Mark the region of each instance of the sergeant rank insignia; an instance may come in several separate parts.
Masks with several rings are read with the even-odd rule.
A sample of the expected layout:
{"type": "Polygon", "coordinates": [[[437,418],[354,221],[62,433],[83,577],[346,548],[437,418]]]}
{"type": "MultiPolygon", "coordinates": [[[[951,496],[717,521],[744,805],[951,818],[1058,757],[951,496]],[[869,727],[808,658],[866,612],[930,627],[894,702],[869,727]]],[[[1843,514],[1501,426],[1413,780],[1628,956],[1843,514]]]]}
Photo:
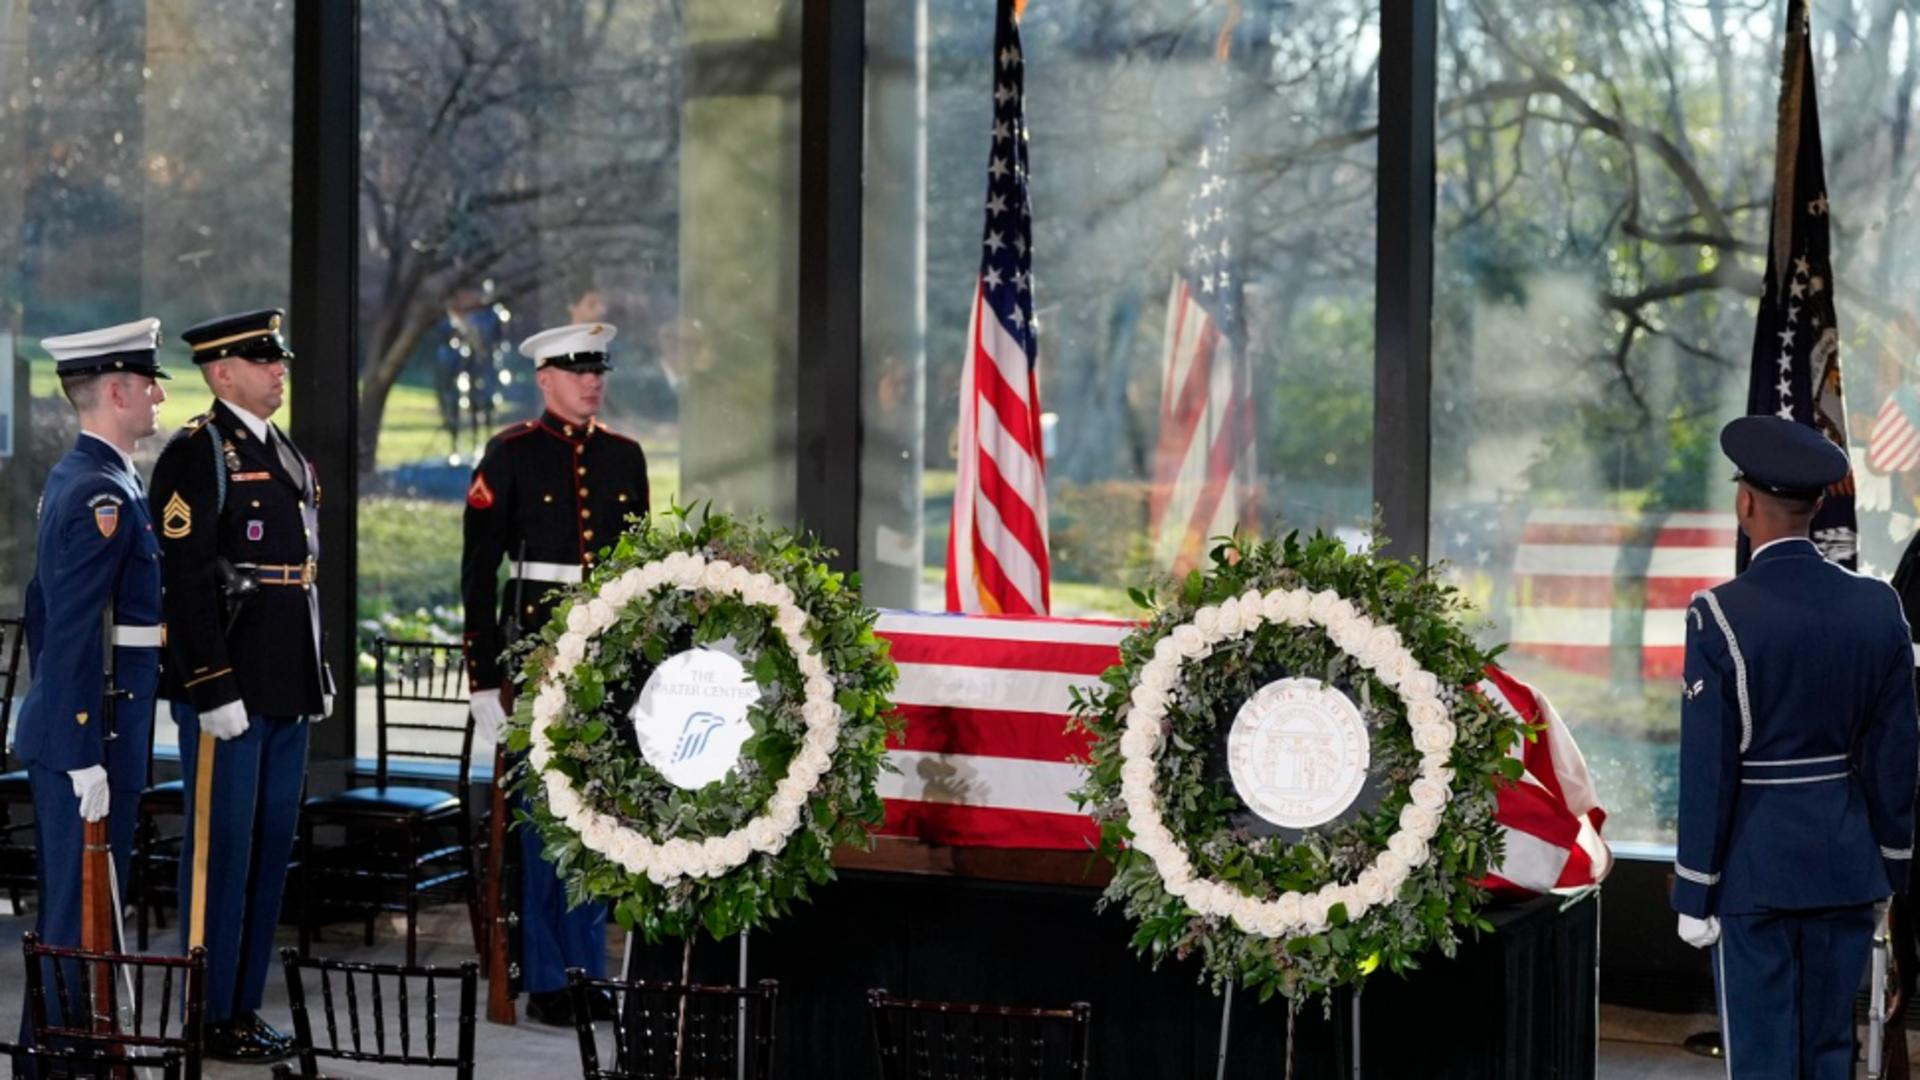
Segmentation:
{"type": "Polygon", "coordinates": [[[162,509],[162,535],[168,539],[182,539],[189,535],[192,527],[191,510],[179,492],[175,491],[162,509]]]}
{"type": "Polygon", "coordinates": [[[486,482],[484,476],[477,471],[467,493],[467,503],[475,509],[482,510],[488,509],[493,505],[494,496],[486,482]]]}

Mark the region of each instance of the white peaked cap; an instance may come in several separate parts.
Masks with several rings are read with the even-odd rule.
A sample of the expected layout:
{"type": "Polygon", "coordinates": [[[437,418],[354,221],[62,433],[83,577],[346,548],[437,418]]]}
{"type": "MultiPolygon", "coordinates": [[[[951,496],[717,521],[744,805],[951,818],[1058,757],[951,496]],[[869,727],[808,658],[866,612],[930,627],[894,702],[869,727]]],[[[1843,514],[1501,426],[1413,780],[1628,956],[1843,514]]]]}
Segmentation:
{"type": "Polygon", "coordinates": [[[606,353],[618,330],[611,324],[602,322],[567,325],[542,331],[527,338],[519,346],[519,352],[535,362],[536,368],[543,366],[551,358],[586,353],[606,353]]]}
{"type": "Polygon", "coordinates": [[[158,318],[147,318],[133,322],[105,328],[42,339],[41,344],[56,361],[70,361],[117,353],[157,349],[161,324],[158,318]]]}

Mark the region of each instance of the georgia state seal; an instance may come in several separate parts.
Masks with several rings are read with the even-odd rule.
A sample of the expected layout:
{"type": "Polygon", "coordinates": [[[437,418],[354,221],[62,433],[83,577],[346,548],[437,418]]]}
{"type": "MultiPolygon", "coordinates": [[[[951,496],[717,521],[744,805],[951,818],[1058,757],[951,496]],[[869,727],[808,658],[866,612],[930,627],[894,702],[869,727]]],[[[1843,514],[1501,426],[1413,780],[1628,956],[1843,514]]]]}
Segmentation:
{"type": "Polygon", "coordinates": [[[1359,709],[1346,694],[1316,679],[1287,678],[1263,686],[1238,709],[1227,739],[1228,773],[1234,787],[1249,809],[1261,818],[1283,828],[1306,829],[1337,819],[1356,800],[1367,779],[1370,757],[1369,735],[1359,709]]]}

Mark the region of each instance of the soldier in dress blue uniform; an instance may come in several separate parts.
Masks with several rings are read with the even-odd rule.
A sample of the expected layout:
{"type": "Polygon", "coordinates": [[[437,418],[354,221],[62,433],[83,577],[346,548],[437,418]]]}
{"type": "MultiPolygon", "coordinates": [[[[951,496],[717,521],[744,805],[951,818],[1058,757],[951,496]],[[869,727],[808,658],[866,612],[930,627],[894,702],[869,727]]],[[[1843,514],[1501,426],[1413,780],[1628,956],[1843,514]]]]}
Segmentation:
{"type": "MultiPolygon", "coordinates": [[[[637,442],[610,431],[596,419],[604,396],[609,346],[617,330],[607,323],[581,323],[544,331],[525,340],[519,350],[534,362],[545,407],[540,419],[519,423],[493,436],[470,482],[463,531],[462,588],[465,611],[465,645],[477,739],[492,744],[504,722],[502,653],[511,643],[506,626],[531,634],[545,624],[554,605],[545,597],[557,585],[578,584],[601,550],[616,540],[628,515],[646,515],[649,501],[645,456],[637,442]],[[497,577],[504,558],[511,578],[503,595],[497,577]]],[[[564,887],[543,857],[537,832],[521,828],[521,965],[531,1018],[563,1027],[573,1022],[565,969],[578,966],[597,976],[605,967],[605,907],[597,902],[568,910],[564,887]]]]}
{"type": "Polygon", "coordinates": [[[1826,562],[1807,534],[1823,492],[1847,476],[1846,454],[1812,427],[1764,415],[1738,419],[1723,429],[1720,445],[1738,469],[1737,518],[1753,547],[1751,563],[1737,579],[1697,595],[1687,610],[1678,837],[1673,900],[1683,941],[1711,949],[1728,1073],[1733,1077],[1851,1078],[1853,1065],[1852,1003],[1869,955],[1876,903],[1905,886],[1912,853],[1920,717],[1916,717],[1913,647],[1897,595],[1888,585],[1826,562]]]}
{"type": "MultiPolygon", "coordinates": [[[[43,341],[82,427],[75,446],[52,468],[40,500],[37,564],[26,595],[26,625],[33,683],[21,707],[15,748],[27,765],[34,804],[40,903],[35,928],[44,943],[80,947],[82,824],[107,818],[114,872],[126,882],[139,793],[146,786],[149,743],[162,640],[160,571],[156,539],[144,500],[144,486],[130,456],[138,440],[155,434],[166,375],[157,362],[160,321],[148,320],[43,341]],[[114,686],[105,685],[106,651],[112,647],[114,686]],[[112,732],[107,731],[106,697],[113,693],[112,732]]],[[[31,1034],[23,1016],[23,1042],[31,1034]]]]}
{"type": "Polygon", "coordinates": [[[273,946],[303,787],[310,723],[331,712],[333,682],[323,659],[316,580],[319,490],[313,468],[270,419],[282,404],[289,351],[281,335],[281,311],[263,310],[220,318],[189,328],[182,336],[218,402],[173,437],[156,461],[149,503],[160,530],[169,634],[168,696],[178,728],[187,797],[180,884],[183,949],[198,944],[207,949],[206,1052],[224,1060],[265,1061],[286,1055],[292,1042],[257,1016],[267,980],[276,967],[273,946]]]}

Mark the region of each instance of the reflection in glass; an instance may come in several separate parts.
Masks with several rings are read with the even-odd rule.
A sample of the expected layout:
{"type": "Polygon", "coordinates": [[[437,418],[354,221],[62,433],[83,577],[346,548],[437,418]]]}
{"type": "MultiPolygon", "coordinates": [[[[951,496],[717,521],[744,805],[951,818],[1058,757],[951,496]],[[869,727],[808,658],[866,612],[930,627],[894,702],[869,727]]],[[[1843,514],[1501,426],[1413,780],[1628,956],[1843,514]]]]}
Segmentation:
{"type": "MultiPolygon", "coordinates": [[[[1595,771],[1616,840],[1672,841],[1683,610],[1692,593],[1732,575],[1734,527],[1717,429],[1744,407],[1770,189],[1782,5],[1648,0],[1613,5],[1450,1],[1441,6],[1438,106],[1431,551],[1447,560],[1489,614],[1488,639],[1511,642],[1510,667],[1545,690],[1574,728],[1595,771]]],[[[1906,133],[1913,111],[1913,17],[1893,11],[1883,26],[1850,6],[1813,4],[1835,234],[1838,306],[1854,443],[1860,448],[1885,397],[1907,379],[1920,334],[1904,308],[1918,270],[1900,205],[1916,171],[1906,133]]],[[[1862,568],[1889,572],[1914,528],[1913,474],[1886,478],[1862,471],[1862,568]]]]}
{"type": "MultiPolygon", "coordinates": [[[[1308,7],[1262,3],[1204,6],[1166,0],[1122,6],[1075,0],[1029,6],[1022,22],[1034,209],[1034,280],[1042,404],[1053,416],[1047,450],[1055,613],[1127,612],[1126,585],[1181,565],[1155,541],[1161,521],[1208,515],[1192,507],[1207,475],[1218,476],[1243,525],[1341,528],[1356,539],[1371,523],[1376,7],[1359,1],[1308,7]],[[1170,455],[1208,456],[1216,445],[1171,431],[1163,366],[1170,350],[1169,296],[1210,223],[1228,249],[1189,280],[1238,283],[1237,326],[1217,351],[1229,383],[1237,362],[1247,374],[1221,397],[1252,412],[1251,461],[1236,469],[1230,441],[1221,470],[1156,467],[1170,455]],[[1223,219],[1191,222],[1198,196],[1223,219]],[[1224,162],[1210,148],[1217,140],[1231,146],[1224,162]]],[[[953,485],[957,390],[979,249],[992,111],[992,0],[869,5],[861,573],[871,601],[895,607],[940,607],[953,485]]]]}

